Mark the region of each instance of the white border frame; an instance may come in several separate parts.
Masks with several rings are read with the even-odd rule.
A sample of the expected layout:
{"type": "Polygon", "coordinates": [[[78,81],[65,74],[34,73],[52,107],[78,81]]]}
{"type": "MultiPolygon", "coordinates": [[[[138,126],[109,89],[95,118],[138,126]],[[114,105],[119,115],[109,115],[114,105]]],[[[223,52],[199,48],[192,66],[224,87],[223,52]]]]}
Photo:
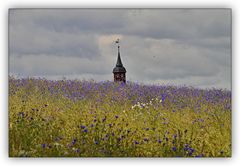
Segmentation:
{"type": "Polygon", "coordinates": [[[1,72],[0,77],[0,107],[1,105],[0,114],[0,165],[2,166],[6,165],[10,166],[15,165],[21,166],[36,165],[50,165],[55,164],[59,166],[66,165],[77,165],[81,164],[92,165],[105,165],[103,166],[112,165],[130,165],[134,164],[141,165],[166,165],[170,166],[174,165],[181,166],[179,165],[189,166],[187,165],[205,166],[209,165],[213,166],[232,165],[240,165],[240,140],[238,128],[240,121],[238,117],[240,118],[240,114],[238,109],[240,100],[239,96],[240,92],[240,83],[238,70],[240,72],[239,57],[239,50],[238,45],[239,33],[237,33],[237,29],[239,29],[240,13],[237,7],[239,4],[237,0],[180,0],[168,0],[155,2],[154,0],[132,0],[131,2],[127,0],[122,0],[118,2],[110,0],[101,0],[101,2],[97,0],[89,0],[85,2],[74,0],[17,0],[2,0],[0,7],[0,34],[1,38],[0,52],[1,50],[0,59],[1,72]],[[152,158],[32,158],[28,159],[24,158],[9,158],[8,155],[8,8],[31,8],[37,8],[232,8],[232,100],[232,145],[232,158],[152,158]]]}

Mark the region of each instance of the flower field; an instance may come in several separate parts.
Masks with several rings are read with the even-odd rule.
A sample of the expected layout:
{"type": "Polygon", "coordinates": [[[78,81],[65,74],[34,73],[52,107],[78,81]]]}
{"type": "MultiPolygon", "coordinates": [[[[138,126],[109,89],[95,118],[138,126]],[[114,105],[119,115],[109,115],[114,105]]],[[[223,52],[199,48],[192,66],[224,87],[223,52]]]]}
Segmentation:
{"type": "Polygon", "coordinates": [[[52,81],[43,79],[17,79],[10,77],[9,80],[9,156],[14,157],[231,157],[231,91],[218,89],[198,89],[184,86],[180,87],[156,85],[145,85],[129,82],[125,85],[111,82],[102,82],[71,80],[52,81]]]}

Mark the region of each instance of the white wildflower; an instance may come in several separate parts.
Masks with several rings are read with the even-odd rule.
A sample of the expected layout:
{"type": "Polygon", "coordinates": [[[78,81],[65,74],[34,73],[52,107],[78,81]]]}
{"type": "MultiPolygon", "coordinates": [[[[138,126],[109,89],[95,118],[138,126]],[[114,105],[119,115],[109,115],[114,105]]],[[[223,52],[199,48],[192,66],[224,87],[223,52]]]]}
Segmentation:
{"type": "Polygon", "coordinates": [[[151,100],[149,104],[152,105],[152,101],[151,100]]]}
{"type": "Polygon", "coordinates": [[[74,147],[71,149],[74,151],[78,150],[74,147]]]}

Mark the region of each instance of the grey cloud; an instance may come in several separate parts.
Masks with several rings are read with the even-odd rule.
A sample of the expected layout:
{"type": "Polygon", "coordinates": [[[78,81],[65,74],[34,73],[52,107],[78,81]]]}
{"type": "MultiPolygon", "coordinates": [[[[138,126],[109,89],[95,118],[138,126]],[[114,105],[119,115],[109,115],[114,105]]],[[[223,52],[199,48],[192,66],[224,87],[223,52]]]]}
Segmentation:
{"type": "Polygon", "coordinates": [[[83,56],[92,57],[98,55],[99,51],[98,47],[96,42],[99,31],[107,31],[113,28],[120,28],[123,24],[121,20],[123,20],[124,14],[123,12],[116,10],[77,10],[73,9],[69,10],[62,10],[58,9],[52,10],[43,9],[29,10],[20,9],[16,10],[10,10],[10,48],[11,53],[16,54],[42,54],[76,56],[83,56]]]}
{"type": "Polygon", "coordinates": [[[174,10],[170,10],[164,9],[166,10],[140,10],[140,14],[136,15],[130,14],[129,18],[130,28],[127,29],[128,34],[134,34],[138,36],[157,38],[183,39],[192,39],[206,37],[210,38],[211,37],[218,37],[229,36],[231,31],[230,30],[231,26],[229,26],[231,21],[230,14],[231,10],[221,9],[196,9],[192,10],[192,9],[186,10],[188,9],[182,10],[178,9],[174,10]]]}
{"type": "Polygon", "coordinates": [[[76,33],[74,34],[62,33],[40,29],[37,27],[28,27],[26,26],[23,28],[19,26],[12,28],[11,26],[10,31],[10,52],[13,54],[47,54],[54,55],[77,56],[81,56],[81,57],[85,56],[89,58],[94,56],[99,55],[98,44],[97,46],[96,40],[97,36],[93,34],[76,33]]]}
{"type": "Polygon", "coordinates": [[[213,86],[223,88],[230,88],[231,80],[230,76],[231,70],[231,11],[228,9],[158,9],[146,10],[142,9],[138,10],[114,9],[46,9],[19,9],[10,11],[9,39],[10,41],[10,73],[28,76],[44,76],[50,78],[60,78],[64,75],[68,78],[92,78],[98,80],[112,80],[112,69],[116,62],[116,48],[113,41],[119,36],[121,39],[121,54],[123,63],[127,70],[127,79],[148,83],[168,83],[192,85],[199,87],[209,87],[213,86]]]}
{"type": "Polygon", "coordinates": [[[127,52],[127,51],[122,52],[126,55],[122,56],[127,59],[126,64],[130,70],[134,73],[133,80],[145,80],[149,79],[154,81],[160,79],[169,80],[184,79],[188,80],[189,77],[199,77],[207,79],[210,77],[213,77],[221,72],[223,66],[228,66],[228,63],[230,63],[230,56],[225,56],[231,54],[228,52],[220,52],[215,50],[207,49],[203,49],[198,47],[194,47],[184,48],[184,45],[178,43],[173,40],[151,40],[147,39],[137,38],[126,37],[127,43],[122,45],[125,46],[131,51],[127,52]],[[147,43],[150,44],[143,48],[143,43],[147,43]]]}
{"type": "Polygon", "coordinates": [[[99,75],[108,73],[108,69],[107,66],[109,65],[105,65],[105,61],[102,59],[97,59],[94,61],[90,60],[86,58],[76,57],[71,57],[57,56],[41,55],[35,56],[37,55],[27,55],[25,56],[10,56],[10,71],[15,72],[21,71],[26,75],[33,75],[31,76],[38,75],[69,75],[82,73],[89,74],[99,74],[99,75]]]}
{"type": "Polygon", "coordinates": [[[22,10],[19,9],[15,11],[14,10],[10,12],[10,17],[15,17],[9,20],[14,24],[23,24],[21,23],[31,24],[32,26],[39,27],[49,30],[60,32],[64,32],[73,33],[79,32],[79,30],[88,32],[97,31],[94,33],[103,32],[107,32],[110,30],[112,33],[112,29],[118,29],[126,26],[125,22],[126,18],[126,14],[125,10],[119,9],[118,10],[110,9],[106,10],[102,9],[46,9],[26,10],[22,9],[22,10]]]}

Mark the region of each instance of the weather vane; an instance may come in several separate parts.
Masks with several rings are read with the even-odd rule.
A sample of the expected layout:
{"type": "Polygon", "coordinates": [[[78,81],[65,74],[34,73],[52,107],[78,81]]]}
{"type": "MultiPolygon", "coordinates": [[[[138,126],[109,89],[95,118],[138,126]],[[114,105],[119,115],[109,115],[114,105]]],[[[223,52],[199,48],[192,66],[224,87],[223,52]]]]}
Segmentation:
{"type": "Polygon", "coordinates": [[[114,42],[118,45],[118,49],[119,47],[120,42],[119,38],[114,42]]]}
{"type": "Polygon", "coordinates": [[[118,52],[120,52],[120,42],[119,38],[114,42],[117,44],[118,48],[118,52]]]}

